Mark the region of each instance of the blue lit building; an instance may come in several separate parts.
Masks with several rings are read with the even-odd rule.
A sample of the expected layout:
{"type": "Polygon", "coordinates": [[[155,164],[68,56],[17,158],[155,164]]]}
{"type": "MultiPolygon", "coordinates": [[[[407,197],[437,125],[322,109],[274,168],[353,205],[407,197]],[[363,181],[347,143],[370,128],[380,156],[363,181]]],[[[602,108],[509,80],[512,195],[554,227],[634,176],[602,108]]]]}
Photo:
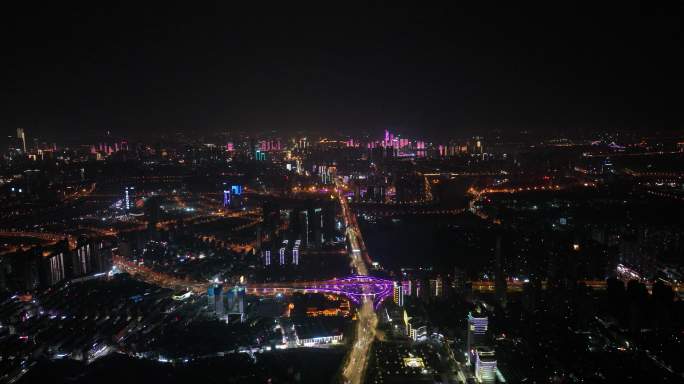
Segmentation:
{"type": "Polygon", "coordinates": [[[472,363],[476,347],[485,343],[488,326],[488,318],[479,314],[474,315],[469,312],[468,317],[467,344],[468,362],[472,363]]]}

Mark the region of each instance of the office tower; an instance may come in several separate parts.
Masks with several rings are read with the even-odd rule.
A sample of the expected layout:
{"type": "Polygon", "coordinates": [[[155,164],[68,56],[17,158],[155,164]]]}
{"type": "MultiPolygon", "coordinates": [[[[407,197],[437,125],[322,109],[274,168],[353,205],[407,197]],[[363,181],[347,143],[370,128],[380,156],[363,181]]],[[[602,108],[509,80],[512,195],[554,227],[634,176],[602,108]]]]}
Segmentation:
{"type": "Polygon", "coordinates": [[[403,285],[398,282],[394,282],[393,289],[393,300],[398,306],[403,307],[404,300],[403,285]]]}
{"type": "Polygon", "coordinates": [[[496,375],[497,365],[494,348],[484,346],[477,346],[475,352],[475,377],[482,383],[496,383],[496,375]]]}
{"type": "Polygon", "coordinates": [[[27,151],[26,144],[26,139],[25,132],[23,128],[17,128],[16,132],[17,134],[17,138],[21,143],[23,152],[25,155],[27,151]]]}
{"type": "Polygon", "coordinates": [[[270,250],[266,250],[262,252],[264,259],[264,265],[266,266],[270,266],[271,264],[271,252],[270,250]]]}
{"type": "Polygon", "coordinates": [[[468,315],[467,344],[468,362],[471,363],[475,349],[478,345],[482,345],[486,339],[486,335],[488,328],[488,318],[479,314],[474,315],[470,312],[468,315]]]}

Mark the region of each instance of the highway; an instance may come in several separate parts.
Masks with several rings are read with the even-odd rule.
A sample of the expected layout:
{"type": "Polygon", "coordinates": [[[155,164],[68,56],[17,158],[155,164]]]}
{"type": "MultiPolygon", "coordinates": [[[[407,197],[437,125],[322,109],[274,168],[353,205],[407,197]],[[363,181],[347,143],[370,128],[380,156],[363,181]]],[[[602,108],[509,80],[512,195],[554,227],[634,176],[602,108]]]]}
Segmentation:
{"type": "MultiPolygon", "coordinates": [[[[378,319],[371,300],[364,300],[357,313],[358,318],[355,338],[344,365],[342,372],[344,383],[349,384],[358,384],[363,383],[370,349],[375,336],[378,319]]],[[[351,265],[357,275],[367,275],[370,258],[366,249],[356,218],[351,211],[346,200],[342,183],[337,179],[337,194],[341,207],[346,227],[346,233],[350,243],[350,253],[351,265]]]]}

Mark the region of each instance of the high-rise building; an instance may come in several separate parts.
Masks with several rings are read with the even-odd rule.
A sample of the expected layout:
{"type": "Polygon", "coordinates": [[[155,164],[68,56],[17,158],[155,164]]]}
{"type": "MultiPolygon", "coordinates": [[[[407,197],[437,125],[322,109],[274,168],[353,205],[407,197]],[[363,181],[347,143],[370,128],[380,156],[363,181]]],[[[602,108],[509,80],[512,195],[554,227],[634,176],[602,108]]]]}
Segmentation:
{"type": "Polygon", "coordinates": [[[441,277],[435,277],[437,278],[429,279],[429,282],[430,296],[438,298],[443,296],[443,283],[441,277]]]}
{"type": "Polygon", "coordinates": [[[207,305],[209,310],[213,310],[215,306],[215,293],[214,286],[212,285],[208,287],[207,294],[207,305]]]}
{"type": "Polygon", "coordinates": [[[126,212],[130,211],[133,207],[134,201],[134,187],[128,186],[124,188],[124,194],[123,207],[126,212]]]}
{"type": "Polygon", "coordinates": [[[294,246],[292,250],[292,264],[294,265],[298,265],[299,263],[299,249],[301,242],[302,241],[298,239],[297,241],[296,239],[294,246]]]}
{"type": "Polygon", "coordinates": [[[224,207],[228,207],[230,204],[230,190],[226,189],[224,189],[223,192],[223,205],[224,207]]]}
{"type": "Polygon", "coordinates": [[[300,230],[300,238],[303,239],[305,247],[309,247],[310,243],[309,242],[309,215],[307,210],[301,210],[298,215],[300,230]]]}
{"type": "Polygon", "coordinates": [[[17,138],[21,143],[22,149],[24,154],[28,153],[27,152],[26,143],[26,137],[25,132],[23,128],[17,128],[16,132],[17,134],[17,138]]]}
{"type": "Polygon", "coordinates": [[[281,266],[285,265],[285,255],[289,241],[288,240],[284,240],[282,244],[282,246],[279,250],[279,261],[281,266]]]}
{"type": "Polygon", "coordinates": [[[218,285],[214,287],[215,307],[215,313],[220,316],[224,314],[223,292],[223,287],[222,285],[218,285]]]}
{"type": "Polygon", "coordinates": [[[494,349],[487,346],[478,346],[475,351],[475,375],[479,382],[484,383],[496,383],[496,377],[497,363],[494,349]]]}
{"type": "Polygon", "coordinates": [[[271,264],[271,251],[269,250],[265,250],[264,252],[263,250],[264,264],[266,266],[270,266],[271,264]]]}
{"type": "Polygon", "coordinates": [[[73,253],[72,270],[72,277],[76,277],[86,275],[92,272],[92,250],[90,242],[89,242],[80,238],[76,249],[73,253]]]}
{"type": "Polygon", "coordinates": [[[483,344],[486,340],[486,336],[488,328],[488,318],[479,314],[474,315],[470,312],[468,315],[467,344],[468,363],[471,362],[475,352],[476,347],[483,344]]]}
{"type": "Polygon", "coordinates": [[[413,291],[413,284],[411,280],[404,280],[401,282],[402,286],[402,294],[404,295],[411,296],[413,291]]]}
{"type": "Polygon", "coordinates": [[[242,322],[244,320],[245,308],[245,290],[244,286],[237,285],[228,289],[226,292],[227,306],[226,313],[231,314],[239,314],[242,322]]]}
{"type": "Polygon", "coordinates": [[[398,306],[403,307],[404,300],[403,287],[401,283],[395,281],[393,287],[393,300],[398,306]]]}
{"type": "Polygon", "coordinates": [[[44,283],[43,284],[47,286],[54,286],[63,280],[66,276],[64,257],[64,252],[56,252],[48,256],[41,258],[44,265],[41,274],[41,279],[44,283]]]}

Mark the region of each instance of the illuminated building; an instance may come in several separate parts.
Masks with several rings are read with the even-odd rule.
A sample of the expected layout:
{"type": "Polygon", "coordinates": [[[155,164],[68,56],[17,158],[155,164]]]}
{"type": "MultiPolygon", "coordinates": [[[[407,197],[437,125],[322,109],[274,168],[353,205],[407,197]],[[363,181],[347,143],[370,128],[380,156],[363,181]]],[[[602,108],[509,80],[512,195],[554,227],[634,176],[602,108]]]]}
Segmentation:
{"type": "Polygon", "coordinates": [[[284,240],[282,244],[282,246],[279,250],[279,259],[280,265],[285,265],[285,253],[289,242],[288,240],[284,240]]]}
{"type": "Polygon", "coordinates": [[[223,206],[226,207],[230,205],[230,190],[223,190],[223,206]]]}
{"type": "Polygon", "coordinates": [[[411,280],[404,280],[401,282],[402,286],[402,294],[407,296],[411,296],[412,294],[412,287],[413,285],[411,280]]]}
{"type": "Polygon", "coordinates": [[[127,212],[133,207],[134,201],[133,202],[134,187],[124,187],[124,197],[123,206],[125,211],[127,212]]]}
{"type": "Polygon", "coordinates": [[[304,240],[304,244],[307,248],[309,245],[309,215],[307,210],[303,210],[298,213],[298,220],[300,228],[300,237],[304,240]]]}
{"type": "Polygon", "coordinates": [[[398,306],[403,307],[404,300],[403,287],[400,283],[396,282],[394,282],[393,291],[393,300],[398,306]]]}
{"type": "Polygon", "coordinates": [[[218,315],[224,315],[223,290],[223,286],[218,284],[214,284],[210,285],[207,291],[207,303],[208,309],[218,315]]]}
{"type": "Polygon", "coordinates": [[[26,154],[27,150],[26,145],[26,139],[25,132],[23,128],[17,128],[16,131],[18,140],[21,141],[23,153],[26,154]]]}
{"type": "Polygon", "coordinates": [[[442,279],[439,277],[435,277],[437,278],[431,279],[429,281],[430,296],[435,297],[442,297],[443,293],[443,286],[442,279]]]}
{"type": "Polygon", "coordinates": [[[258,161],[266,161],[266,152],[260,151],[262,150],[257,149],[255,152],[255,159],[258,161]]]}
{"type": "Polygon", "coordinates": [[[315,208],[314,210],[312,224],[311,228],[313,236],[313,246],[319,247],[323,245],[324,241],[323,231],[324,227],[324,216],[322,208],[315,208]]]}
{"type": "Polygon", "coordinates": [[[212,310],[213,309],[215,305],[214,286],[209,286],[208,290],[207,291],[207,305],[210,310],[212,310]]]}
{"type": "Polygon", "coordinates": [[[488,328],[488,318],[485,316],[473,316],[471,312],[468,315],[467,352],[468,354],[468,362],[470,363],[474,353],[476,347],[480,345],[485,341],[486,335],[488,328]]]}
{"type": "Polygon", "coordinates": [[[263,252],[264,258],[264,265],[267,266],[271,265],[271,252],[270,250],[266,250],[263,252]]]}
{"type": "Polygon", "coordinates": [[[93,271],[92,266],[92,251],[90,242],[82,238],[83,239],[79,239],[76,250],[72,253],[71,270],[71,277],[74,277],[86,275],[93,271]]]}
{"type": "Polygon", "coordinates": [[[475,375],[479,382],[486,383],[496,383],[496,377],[497,363],[494,350],[492,348],[485,346],[478,346],[475,351],[475,375]]]}
{"type": "Polygon", "coordinates": [[[241,321],[244,321],[245,309],[245,296],[246,292],[244,286],[237,285],[232,288],[227,289],[226,294],[227,307],[225,312],[228,314],[235,314],[240,315],[241,321]]]}
{"type": "MultiPolygon", "coordinates": [[[[227,204],[232,208],[239,208],[242,204],[242,199],[243,187],[240,185],[230,185],[230,192],[228,195],[228,199],[227,204]]],[[[224,200],[225,203],[225,197],[224,200]]]]}
{"type": "Polygon", "coordinates": [[[301,240],[297,239],[299,240],[296,240],[292,251],[292,264],[294,265],[298,265],[299,263],[299,247],[301,243],[301,240]]]}
{"type": "Polygon", "coordinates": [[[223,289],[222,285],[219,285],[214,288],[215,304],[215,313],[218,315],[223,315],[224,313],[223,293],[223,289]]]}
{"type": "Polygon", "coordinates": [[[298,339],[299,345],[306,347],[323,344],[336,344],[343,340],[343,333],[333,335],[316,337],[302,338],[298,339]]]}
{"type": "Polygon", "coordinates": [[[49,256],[46,259],[48,264],[48,268],[49,272],[47,276],[47,285],[52,286],[60,282],[65,278],[64,259],[64,254],[61,252],[49,256]]]}

